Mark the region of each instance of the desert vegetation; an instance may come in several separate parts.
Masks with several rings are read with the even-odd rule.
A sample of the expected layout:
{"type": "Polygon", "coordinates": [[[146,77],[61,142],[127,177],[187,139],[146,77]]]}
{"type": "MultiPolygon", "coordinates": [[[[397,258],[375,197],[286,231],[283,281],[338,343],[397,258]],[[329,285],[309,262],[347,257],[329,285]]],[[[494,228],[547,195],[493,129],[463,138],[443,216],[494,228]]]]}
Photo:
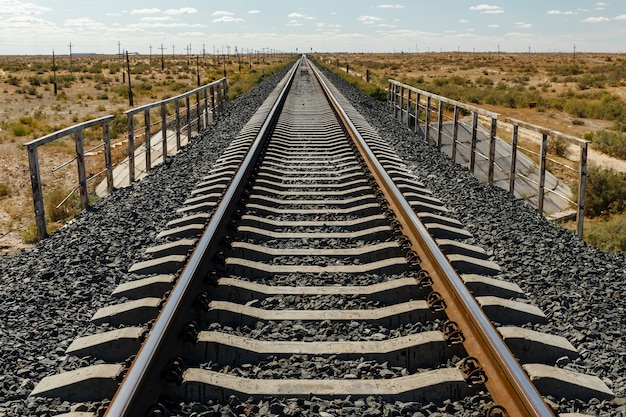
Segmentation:
{"type": "MultiPolygon", "coordinates": [[[[0,123],[0,253],[17,250],[25,242],[32,242],[36,236],[26,149],[21,144],[81,122],[108,115],[116,116],[110,126],[112,138],[123,139],[129,125],[124,112],[130,108],[127,63],[118,56],[88,56],[73,56],[71,64],[68,56],[57,56],[53,67],[52,56],[0,56],[0,109],[2,116],[0,123]]],[[[196,87],[199,83],[206,84],[226,75],[229,83],[228,98],[232,99],[255,86],[266,76],[287,64],[293,56],[255,55],[205,56],[203,57],[165,56],[162,63],[161,56],[129,56],[130,74],[134,106],[145,104],[175,96],[196,87]]],[[[77,185],[75,162],[63,168],[56,169],[72,159],[75,154],[73,138],[68,137],[40,147],[39,153],[46,215],[51,231],[73,217],[79,209],[78,197],[73,195],[57,208],[77,185]]],[[[85,131],[85,148],[88,149],[102,140],[100,130],[85,131]]],[[[88,176],[101,170],[104,158],[100,155],[87,161],[88,176]]],[[[119,160],[125,158],[125,146],[114,148],[114,159],[119,160]]]]}
{"type": "MultiPolygon", "coordinates": [[[[607,250],[626,250],[626,161],[626,76],[626,56],[618,54],[587,53],[583,54],[559,54],[451,53],[394,54],[363,54],[317,55],[318,61],[370,96],[383,100],[387,98],[385,89],[390,78],[439,95],[478,106],[514,118],[591,141],[592,154],[586,191],[586,207],[585,240],[607,250]],[[614,158],[594,160],[593,155],[607,155],[614,158]]],[[[567,144],[557,141],[549,141],[548,146],[550,158],[574,165],[567,144]]],[[[564,180],[574,188],[577,184],[574,177],[549,165],[554,174],[567,176],[564,180]]],[[[535,151],[539,149],[537,143],[522,143],[523,147],[535,151]]],[[[564,223],[565,228],[575,229],[572,223],[564,223]]]]}

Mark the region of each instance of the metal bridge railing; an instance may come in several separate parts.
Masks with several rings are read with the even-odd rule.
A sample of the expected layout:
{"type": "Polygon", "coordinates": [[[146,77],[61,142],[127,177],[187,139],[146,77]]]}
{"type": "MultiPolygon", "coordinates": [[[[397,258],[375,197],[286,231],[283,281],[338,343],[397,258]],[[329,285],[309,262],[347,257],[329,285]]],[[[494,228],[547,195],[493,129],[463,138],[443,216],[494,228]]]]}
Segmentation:
{"type": "MultiPolygon", "coordinates": [[[[226,100],[228,87],[226,77],[171,98],[131,109],[125,112],[128,118],[128,130],[126,138],[128,142],[128,158],[121,163],[128,163],[128,172],[129,184],[137,179],[135,163],[137,131],[135,129],[135,115],[144,114],[143,139],[146,164],[144,170],[149,171],[153,165],[152,153],[154,146],[151,141],[151,133],[161,131],[162,158],[163,162],[168,154],[168,128],[174,129],[176,140],[176,152],[181,148],[181,134],[185,131],[188,139],[192,138],[192,131],[198,133],[209,126],[215,118],[223,113],[226,100]],[[157,123],[151,123],[151,111],[158,111],[157,123]],[[173,116],[168,117],[168,112],[174,112],[173,116]]],[[[74,125],[47,135],[24,144],[28,152],[30,174],[38,241],[44,239],[47,235],[46,224],[38,148],[53,141],[73,135],[75,144],[75,156],[70,160],[52,169],[53,172],[65,167],[76,161],[78,172],[78,185],[59,205],[65,203],[76,191],[80,191],[80,202],[83,209],[89,207],[87,182],[106,172],[107,193],[111,193],[114,188],[113,161],[111,151],[112,146],[109,125],[116,117],[109,115],[74,125]],[[104,148],[104,169],[88,178],[86,169],[85,156],[99,148],[104,148]],[[84,146],[84,130],[102,127],[102,143],[85,151],[84,146]]]]}
{"type": "Polygon", "coordinates": [[[532,184],[535,188],[532,198],[524,195],[517,195],[535,201],[538,212],[545,213],[546,193],[551,193],[567,205],[576,206],[577,226],[577,234],[582,237],[584,216],[584,196],[587,172],[587,155],[589,141],[565,134],[508,117],[503,118],[497,113],[421,90],[394,80],[389,80],[388,103],[394,117],[414,132],[431,143],[442,151],[444,146],[450,149],[446,151],[454,162],[466,165],[470,172],[481,179],[477,169],[478,165],[484,171],[483,178],[487,182],[507,189],[512,196],[517,196],[516,182],[523,179],[527,185],[532,184]],[[578,168],[572,168],[558,161],[547,158],[548,139],[560,141],[579,147],[580,153],[580,160],[578,168]],[[564,186],[557,180],[552,180],[550,188],[546,184],[547,172],[547,161],[560,165],[566,170],[577,171],[578,190],[577,201],[572,200],[564,186]],[[533,160],[525,154],[533,154],[527,150],[524,154],[518,143],[521,128],[529,135],[540,135],[540,149],[534,158],[538,160],[538,167],[527,167],[533,160]],[[510,143],[501,139],[496,135],[499,129],[513,131],[510,143]],[[524,155],[526,172],[521,168],[518,153],[524,155]],[[479,124],[479,120],[483,121],[486,127],[479,124]],[[462,119],[461,114],[470,116],[462,119]],[[502,153],[509,153],[504,158],[502,153]],[[510,147],[505,150],[505,144],[510,147]]]}

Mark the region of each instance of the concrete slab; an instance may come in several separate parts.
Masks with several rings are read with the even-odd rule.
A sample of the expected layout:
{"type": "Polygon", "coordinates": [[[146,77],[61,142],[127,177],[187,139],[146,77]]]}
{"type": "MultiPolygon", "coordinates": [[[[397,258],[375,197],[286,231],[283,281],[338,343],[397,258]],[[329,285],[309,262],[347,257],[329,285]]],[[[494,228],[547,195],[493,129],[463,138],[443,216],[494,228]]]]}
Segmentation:
{"type": "Polygon", "coordinates": [[[29,396],[34,397],[42,397],[53,398],[60,397],[67,401],[73,402],[96,401],[100,401],[104,398],[111,398],[117,389],[118,383],[116,379],[124,367],[120,364],[100,364],[77,369],[77,370],[65,372],[47,377],[37,384],[29,396]]]}
{"type": "Polygon", "coordinates": [[[401,258],[394,258],[363,264],[352,264],[348,265],[332,264],[322,266],[318,265],[272,265],[254,261],[238,258],[226,258],[226,265],[233,269],[233,273],[239,274],[243,276],[250,274],[252,269],[257,274],[265,274],[270,275],[279,274],[306,273],[315,274],[338,273],[347,273],[358,274],[379,272],[391,274],[406,271],[407,267],[407,260],[403,257],[401,258]]]}
{"type": "Polygon", "coordinates": [[[259,399],[268,396],[311,398],[311,396],[332,398],[351,396],[358,398],[370,396],[379,396],[389,400],[425,402],[464,398],[472,392],[465,381],[462,372],[455,368],[446,368],[422,372],[403,377],[388,379],[352,380],[346,379],[342,380],[288,379],[280,380],[248,379],[202,369],[192,368],[186,370],[183,375],[183,384],[179,387],[172,387],[173,394],[180,398],[197,401],[221,400],[233,394],[245,399],[251,396],[259,399]]]}
{"type": "Polygon", "coordinates": [[[257,194],[250,196],[249,201],[272,206],[277,207],[293,205],[298,206],[313,206],[336,207],[348,207],[357,206],[372,202],[376,202],[376,198],[370,193],[356,197],[340,199],[296,199],[290,200],[271,197],[257,194]]]}
{"type": "Polygon", "coordinates": [[[486,253],[481,247],[474,245],[467,244],[453,240],[449,239],[440,239],[436,238],[437,245],[438,245],[444,254],[449,255],[456,254],[485,260],[489,257],[486,253]]]}
{"type": "MultiPolygon", "coordinates": [[[[121,188],[130,185],[129,176],[129,161],[127,157],[113,169],[113,184],[114,188],[121,188]]],[[[150,137],[151,153],[151,166],[154,167],[163,163],[162,130],[150,137]]],[[[134,153],[135,163],[135,176],[138,181],[147,175],[146,164],[145,143],[136,148],[134,153]]],[[[176,134],[174,131],[166,130],[167,140],[167,155],[173,155],[178,152],[176,140],[176,134]]],[[[106,179],[96,186],[95,193],[100,197],[108,196],[107,185],[106,179]]],[[[181,132],[180,138],[181,148],[187,145],[189,139],[181,132]]]]}
{"type": "Polygon", "coordinates": [[[417,286],[418,282],[415,278],[402,278],[365,286],[271,286],[240,279],[223,277],[218,280],[218,286],[214,291],[215,299],[225,300],[241,304],[245,304],[252,300],[256,300],[278,295],[333,295],[352,296],[357,295],[365,297],[370,300],[376,300],[388,304],[408,301],[414,298],[418,298],[422,292],[425,297],[430,289],[422,290],[417,286]]]}
{"type": "Polygon", "coordinates": [[[150,297],[137,300],[133,300],[123,303],[111,305],[103,307],[96,311],[91,320],[94,324],[98,325],[104,323],[108,323],[112,325],[118,325],[123,324],[131,326],[144,324],[156,317],[160,309],[162,298],[150,297]]]}
{"type": "Polygon", "coordinates": [[[499,279],[484,276],[475,274],[462,274],[461,277],[468,289],[476,296],[493,296],[506,299],[517,298],[525,298],[526,296],[522,289],[517,284],[499,279]]]}
{"type": "Polygon", "coordinates": [[[200,224],[204,225],[211,217],[211,213],[198,213],[179,218],[171,221],[167,223],[167,227],[172,228],[180,227],[185,226],[192,224],[196,224],[196,225],[200,224]]]}
{"type": "Polygon", "coordinates": [[[154,246],[147,248],[145,253],[151,255],[155,257],[160,257],[172,255],[187,255],[190,250],[194,247],[197,240],[195,239],[181,239],[176,241],[154,246]]]}
{"type": "Polygon", "coordinates": [[[188,363],[203,363],[210,361],[221,363],[227,363],[232,366],[238,366],[245,363],[257,363],[265,360],[267,356],[286,357],[293,355],[337,356],[340,360],[360,360],[387,362],[391,366],[399,366],[406,367],[411,373],[416,372],[419,367],[431,367],[437,363],[441,363],[457,351],[461,352],[463,348],[453,349],[449,348],[442,333],[437,331],[432,331],[380,341],[333,342],[264,341],[218,332],[204,331],[199,333],[198,342],[194,344],[186,344],[184,355],[188,363]]]}
{"type": "Polygon", "coordinates": [[[566,356],[571,359],[575,359],[579,356],[578,352],[572,344],[566,339],[562,337],[519,327],[498,327],[497,330],[502,336],[505,342],[517,358],[523,363],[540,363],[554,365],[559,358],[566,356]]]}
{"type": "Polygon", "coordinates": [[[547,318],[541,310],[536,306],[517,301],[504,299],[491,296],[480,296],[475,298],[487,316],[494,321],[506,325],[520,325],[528,323],[539,323],[543,324],[547,323],[547,318]]]}
{"type": "Polygon", "coordinates": [[[242,216],[241,223],[247,227],[259,228],[267,225],[286,228],[303,227],[321,228],[330,227],[339,227],[351,230],[361,230],[362,227],[369,228],[384,226],[389,228],[388,223],[385,216],[381,214],[373,215],[352,220],[315,221],[291,221],[275,220],[263,217],[246,214],[242,216]]]}
{"type": "Polygon", "coordinates": [[[523,367],[529,375],[532,381],[540,393],[545,396],[550,395],[560,398],[573,399],[588,401],[594,398],[601,400],[608,400],[613,399],[615,395],[600,378],[592,375],[582,374],[569,370],[541,364],[525,364],[523,367]]]}
{"type": "MultiPolygon", "coordinates": [[[[350,248],[332,249],[304,248],[276,248],[244,242],[234,242],[231,244],[232,250],[228,252],[234,257],[242,257],[245,255],[247,259],[262,261],[271,261],[274,257],[289,256],[314,257],[318,256],[323,257],[350,257],[355,259],[359,259],[364,262],[369,262],[387,259],[390,256],[398,255],[400,248],[399,243],[392,241],[350,248]]],[[[315,233],[311,233],[307,236],[312,239],[321,238],[317,237],[315,233]]]]}
{"type": "MultiPolygon", "coordinates": [[[[322,193],[326,196],[337,196],[348,197],[361,196],[365,194],[369,194],[372,192],[370,187],[366,185],[353,187],[347,189],[331,190],[339,187],[334,185],[316,184],[306,184],[299,188],[315,188],[315,191],[285,191],[257,185],[253,187],[253,191],[288,197],[309,196],[318,196],[321,194],[319,189],[323,188],[327,189],[322,193]]],[[[285,202],[290,202],[290,200],[285,200],[285,202]]]]}
{"type": "Polygon", "coordinates": [[[428,230],[429,233],[436,239],[453,239],[462,240],[470,238],[474,236],[466,230],[458,227],[453,227],[437,223],[425,223],[424,225],[428,230]]]}
{"type": "Polygon", "coordinates": [[[404,323],[412,323],[418,321],[424,321],[432,319],[439,314],[432,312],[425,300],[414,300],[380,308],[359,310],[270,310],[224,301],[210,301],[210,309],[205,315],[207,320],[218,320],[222,325],[237,326],[249,325],[254,326],[257,320],[274,321],[322,321],[326,320],[333,321],[364,321],[392,327],[397,327],[404,323]]]}
{"type": "Polygon", "coordinates": [[[116,362],[120,363],[131,356],[137,353],[141,344],[145,330],[143,327],[128,327],[124,328],[78,338],[73,341],[67,349],[65,353],[78,357],[90,356],[96,358],[109,362],[116,362]]]}
{"type": "Polygon", "coordinates": [[[166,238],[171,239],[194,239],[201,235],[205,227],[205,222],[199,223],[191,223],[184,225],[168,229],[162,231],[157,235],[157,239],[162,239],[166,238]]]}
{"type": "MultiPolygon", "coordinates": [[[[324,208],[324,214],[352,214],[359,215],[364,217],[373,215],[380,214],[380,205],[377,203],[368,203],[344,208],[324,208]]],[[[283,209],[261,204],[250,203],[245,206],[249,209],[253,209],[260,212],[268,212],[279,215],[296,214],[302,214],[302,217],[320,215],[320,209],[303,209],[299,208],[295,209],[283,209]]]]}
{"type": "MultiPolygon", "coordinates": [[[[248,226],[241,226],[236,230],[243,235],[242,238],[250,236],[262,236],[273,239],[356,239],[366,237],[374,239],[383,239],[389,236],[392,231],[389,226],[381,226],[373,227],[351,232],[305,232],[301,233],[289,232],[276,232],[265,229],[248,226]]],[[[331,227],[325,223],[321,226],[331,227]]],[[[295,226],[304,226],[299,224],[295,226]]]]}
{"type": "Polygon", "coordinates": [[[446,255],[446,256],[454,268],[461,274],[495,275],[496,275],[502,272],[500,266],[491,261],[483,259],[480,259],[463,255],[454,254],[446,255]]]}
{"type": "Polygon", "coordinates": [[[171,289],[176,278],[176,275],[170,275],[164,274],[162,275],[156,275],[141,279],[131,281],[118,285],[116,289],[113,291],[112,296],[120,298],[125,297],[125,298],[134,300],[149,297],[154,297],[158,298],[162,297],[165,292],[171,289]]]}
{"type": "Polygon", "coordinates": [[[154,274],[166,274],[175,272],[182,267],[187,257],[183,255],[170,255],[136,263],[129,268],[129,272],[132,273],[147,275],[154,274]]]}

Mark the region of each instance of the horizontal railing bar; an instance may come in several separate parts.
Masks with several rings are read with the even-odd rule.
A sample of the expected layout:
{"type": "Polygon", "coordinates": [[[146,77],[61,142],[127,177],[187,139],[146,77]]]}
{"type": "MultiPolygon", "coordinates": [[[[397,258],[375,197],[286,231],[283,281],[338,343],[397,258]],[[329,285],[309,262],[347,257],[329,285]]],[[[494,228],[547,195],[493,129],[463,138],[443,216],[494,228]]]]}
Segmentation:
{"type": "Polygon", "coordinates": [[[36,147],[46,144],[60,138],[94,126],[109,122],[113,120],[116,116],[110,115],[77,124],[52,133],[24,144],[22,145],[29,148],[36,147]]]}

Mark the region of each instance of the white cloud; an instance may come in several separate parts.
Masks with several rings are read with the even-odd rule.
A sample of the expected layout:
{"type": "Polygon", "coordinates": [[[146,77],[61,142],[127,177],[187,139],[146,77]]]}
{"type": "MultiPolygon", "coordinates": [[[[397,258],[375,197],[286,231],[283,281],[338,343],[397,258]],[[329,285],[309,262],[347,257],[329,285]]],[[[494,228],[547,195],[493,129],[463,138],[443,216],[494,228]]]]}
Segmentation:
{"type": "Polygon", "coordinates": [[[259,14],[262,12],[259,10],[250,10],[249,9],[248,14],[259,14]]]}
{"type": "Polygon", "coordinates": [[[142,22],[164,22],[171,21],[174,19],[170,16],[161,16],[157,17],[143,17],[139,20],[142,22]]]}
{"type": "Polygon", "coordinates": [[[291,20],[287,22],[286,26],[293,27],[300,27],[304,25],[297,20],[291,20]]]}
{"type": "Polygon", "coordinates": [[[157,14],[161,12],[161,10],[157,8],[146,8],[142,9],[135,9],[131,10],[130,14],[157,14]]]}
{"type": "Polygon", "coordinates": [[[599,7],[606,7],[610,6],[610,3],[603,2],[600,2],[596,3],[596,6],[599,7]]]}
{"type": "Polygon", "coordinates": [[[622,14],[624,15],[620,15],[616,17],[615,16],[615,20],[626,20],[626,14],[622,14]]]}
{"type": "Polygon", "coordinates": [[[93,31],[94,30],[101,30],[106,29],[105,25],[90,18],[84,17],[83,18],[69,19],[65,21],[65,26],[70,28],[93,31]]]}
{"type": "Polygon", "coordinates": [[[299,13],[297,13],[293,12],[295,13],[290,13],[287,17],[291,19],[303,18],[306,16],[299,13]]]}
{"type": "Polygon", "coordinates": [[[50,8],[45,7],[37,5],[33,3],[24,3],[20,1],[12,1],[0,0],[0,15],[6,14],[7,15],[24,15],[28,16],[39,15],[44,12],[51,10],[50,8]]]}
{"type": "Polygon", "coordinates": [[[164,14],[174,15],[191,14],[195,14],[197,13],[197,9],[193,8],[182,8],[178,9],[171,9],[165,10],[164,14]]]}
{"type": "Polygon", "coordinates": [[[490,28],[498,28],[501,26],[498,24],[491,24],[487,26],[490,28]]]}
{"type": "Polygon", "coordinates": [[[390,4],[384,4],[376,6],[377,8],[390,9],[403,9],[405,6],[397,4],[394,5],[390,4]]]}
{"type": "Polygon", "coordinates": [[[369,16],[365,15],[367,16],[360,16],[357,20],[363,23],[368,25],[372,25],[377,23],[383,21],[384,19],[377,17],[373,16],[369,16]]]}
{"type": "Polygon", "coordinates": [[[234,13],[226,11],[216,11],[212,13],[212,16],[233,16],[234,14],[234,13]]]}
{"type": "Polygon", "coordinates": [[[466,19],[462,19],[457,22],[459,23],[463,23],[461,24],[467,23],[471,22],[470,21],[466,19]]]}
{"type": "Polygon", "coordinates": [[[591,23],[598,23],[610,21],[610,19],[606,17],[590,17],[588,18],[583,20],[584,22],[591,23]]]}
{"type": "Polygon", "coordinates": [[[235,23],[244,22],[244,19],[241,18],[237,18],[229,15],[225,15],[221,17],[213,20],[212,19],[212,23],[235,23]]]}
{"type": "Polygon", "coordinates": [[[552,15],[573,15],[577,14],[577,12],[571,11],[550,10],[549,10],[547,13],[547,14],[552,15]]]}
{"type": "Polygon", "coordinates": [[[533,25],[529,23],[521,22],[516,22],[515,24],[517,29],[528,29],[532,28],[533,25]]]}
{"type": "Polygon", "coordinates": [[[482,4],[478,5],[469,7],[471,11],[477,11],[481,13],[482,14],[499,14],[504,13],[504,9],[503,9],[499,6],[485,4],[482,4]]]}

